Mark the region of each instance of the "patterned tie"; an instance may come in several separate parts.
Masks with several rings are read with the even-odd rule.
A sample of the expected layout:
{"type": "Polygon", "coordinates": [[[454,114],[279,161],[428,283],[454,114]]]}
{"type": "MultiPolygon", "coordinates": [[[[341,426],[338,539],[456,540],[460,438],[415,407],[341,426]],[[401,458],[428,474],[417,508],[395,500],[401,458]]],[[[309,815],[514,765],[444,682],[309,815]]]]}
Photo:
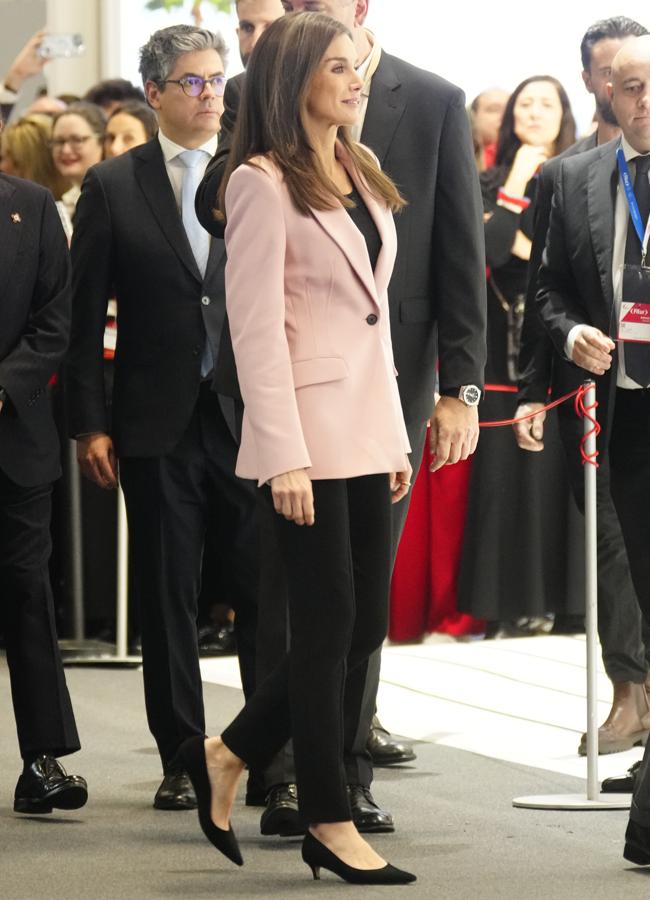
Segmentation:
{"type": "MultiPolygon", "coordinates": [[[[626,342],[624,348],[625,371],[630,378],[643,387],[650,385],[650,344],[631,342],[626,342]]],[[[647,223],[650,212],[650,155],[635,157],[636,171],[634,183],[634,191],[637,201],[642,222],[647,223]]],[[[639,266],[641,258],[641,244],[630,215],[629,219],[625,250],[625,263],[639,266]]]]}
{"type": "MultiPolygon", "coordinates": [[[[181,192],[181,215],[186,234],[201,276],[205,276],[210,249],[210,235],[201,225],[197,217],[195,209],[195,195],[203,176],[204,168],[200,163],[209,161],[209,154],[202,149],[184,151],[177,156],[184,168],[181,192]]],[[[201,361],[201,376],[205,378],[212,370],[214,366],[214,358],[209,339],[206,333],[206,341],[201,361]]]]}

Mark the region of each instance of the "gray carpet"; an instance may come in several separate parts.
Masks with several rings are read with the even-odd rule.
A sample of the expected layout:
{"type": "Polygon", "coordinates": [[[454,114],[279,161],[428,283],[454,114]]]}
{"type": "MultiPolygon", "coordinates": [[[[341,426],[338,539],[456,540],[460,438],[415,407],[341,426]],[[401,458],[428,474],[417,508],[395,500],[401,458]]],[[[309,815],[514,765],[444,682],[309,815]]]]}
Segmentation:
{"type": "MultiPolygon", "coordinates": [[[[82,811],[39,817],[23,817],[13,814],[11,803],[19,767],[5,662],[0,658],[0,892],[1,900],[103,900],[163,898],[291,897],[308,898],[344,891],[360,899],[393,896],[398,889],[404,897],[449,900],[537,900],[647,898],[650,892],[650,871],[630,866],[621,857],[626,814],[621,812],[560,813],[513,810],[510,798],[521,794],[583,791],[583,782],[431,744],[419,744],[417,763],[402,769],[377,771],[374,795],[395,814],[398,829],[395,835],[381,835],[372,840],[378,850],[393,862],[418,873],[418,883],[407,888],[351,888],[324,872],[321,883],[312,883],[310,872],[300,860],[298,842],[260,837],[257,810],[237,806],[235,821],[246,863],[242,870],[230,865],[206,843],[199,831],[194,813],[155,812],[150,805],[160,777],[158,760],[145,723],[140,673],[130,670],[74,669],[67,672],[84,747],[81,753],[64,761],[68,768],[87,777],[92,798],[82,811]]],[[[205,690],[209,729],[216,733],[240,707],[240,692],[207,684],[205,690]]]]}

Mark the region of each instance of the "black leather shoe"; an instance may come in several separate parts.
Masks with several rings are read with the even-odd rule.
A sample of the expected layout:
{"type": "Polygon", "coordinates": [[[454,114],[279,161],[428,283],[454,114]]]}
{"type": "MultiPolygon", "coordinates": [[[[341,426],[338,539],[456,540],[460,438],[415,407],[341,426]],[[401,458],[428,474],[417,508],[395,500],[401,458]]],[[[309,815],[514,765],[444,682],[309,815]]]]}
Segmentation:
{"type": "Polygon", "coordinates": [[[182,770],[174,769],[166,772],[155,796],[153,805],[155,809],[164,810],[193,810],[197,808],[197,798],[188,774],[182,770]]]}
{"type": "Polygon", "coordinates": [[[232,655],[236,654],[237,648],[233,622],[220,626],[206,626],[200,629],[198,633],[198,644],[200,657],[210,657],[232,655]]]}
{"type": "Polygon", "coordinates": [[[382,810],[374,800],[369,788],[359,785],[348,785],[348,790],[353,820],[355,825],[360,833],[392,833],[395,829],[393,817],[389,812],[382,810]]]}
{"type": "Polygon", "coordinates": [[[53,756],[41,755],[29,765],[25,767],[16,785],[14,801],[14,812],[33,814],[51,813],[54,808],[68,810],[78,809],[84,806],[88,797],[87,782],[80,776],[68,775],[58,761],[53,756]]]}
{"type": "Polygon", "coordinates": [[[650,828],[642,826],[631,820],[629,820],[625,836],[625,845],[623,854],[625,859],[638,865],[650,865],[650,828]]]}
{"type": "Polygon", "coordinates": [[[403,764],[415,760],[416,755],[410,742],[396,740],[381,724],[375,716],[369,732],[366,748],[371,757],[374,767],[383,767],[403,764]]]}
{"type": "Polygon", "coordinates": [[[305,834],[305,828],[301,821],[298,808],[297,789],[296,784],[280,784],[272,788],[269,792],[266,803],[266,808],[260,819],[260,831],[262,835],[279,835],[284,837],[301,835],[305,834]]]}
{"type": "Polygon", "coordinates": [[[625,775],[621,776],[614,776],[604,779],[601,786],[601,793],[633,793],[635,788],[636,778],[641,765],[641,759],[630,767],[625,775]]]}

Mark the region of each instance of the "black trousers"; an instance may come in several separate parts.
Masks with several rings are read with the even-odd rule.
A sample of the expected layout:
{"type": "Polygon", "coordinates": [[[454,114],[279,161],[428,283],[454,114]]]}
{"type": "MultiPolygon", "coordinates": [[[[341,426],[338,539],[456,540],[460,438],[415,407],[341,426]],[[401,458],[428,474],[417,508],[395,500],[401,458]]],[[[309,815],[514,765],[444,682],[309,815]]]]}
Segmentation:
{"type": "MultiPolygon", "coordinates": [[[[260,681],[269,676],[289,647],[292,636],[287,621],[288,607],[286,581],[282,567],[277,565],[279,554],[275,529],[275,513],[266,501],[260,504],[261,569],[257,649],[257,673],[260,681]]],[[[369,657],[366,668],[366,679],[360,709],[346,712],[349,719],[357,715],[357,726],[347,730],[345,736],[344,761],[348,783],[370,787],[373,777],[372,762],[366,748],[370,728],[375,711],[380,677],[381,645],[369,657]]],[[[270,789],[275,785],[296,782],[296,775],[292,745],[290,741],[272,760],[265,773],[266,788],[270,789]]],[[[391,543],[389,553],[391,572],[406,519],[411,492],[399,503],[391,505],[391,543]]],[[[427,423],[419,423],[407,428],[412,451],[410,457],[414,470],[412,481],[414,484],[422,457],[427,423]]]]}
{"type": "Polygon", "coordinates": [[[51,485],[26,488],[15,484],[0,469],[0,622],[5,635],[13,703],[21,756],[26,759],[45,752],[59,757],[80,750],[80,744],[57,642],[52,594],[48,564],[51,551],[50,523],[51,511],[51,485]]]}
{"type": "MultiPolygon", "coordinates": [[[[650,390],[617,390],[609,448],[612,496],[621,525],[627,551],[633,583],[644,615],[650,619],[650,390]]],[[[650,768],[649,745],[647,745],[641,769],[637,778],[630,815],[633,820],[644,827],[650,827],[650,768]]]]}
{"type": "MultiPolygon", "coordinates": [[[[314,527],[298,526],[275,513],[276,536],[287,584],[291,637],[290,648],[222,736],[227,746],[253,769],[264,769],[289,738],[293,738],[300,810],[305,823],[345,821],[351,819],[343,754],[357,728],[364,693],[369,655],[381,645],[387,631],[390,572],[390,492],[388,475],[372,475],[344,480],[313,481],[316,519],[314,527]]],[[[268,503],[272,502],[269,489],[263,489],[268,503]]]]}
{"type": "Polygon", "coordinates": [[[208,518],[219,521],[223,541],[217,545],[224,565],[229,568],[230,599],[236,611],[236,632],[242,681],[247,697],[255,688],[255,640],[258,579],[258,546],[254,487],[234,475],[237,447],[223,417],[217,396],[204,384],[191,421],[177,448],[162,458],[120,458],[120,474],[127,507],[132,583],[140,614],[145,698],[149,726],[157,744],[165,771],[173,763],[181,742],[190,736],[206,733],[198,650],[197,620],[202,558],[208,518]]]}

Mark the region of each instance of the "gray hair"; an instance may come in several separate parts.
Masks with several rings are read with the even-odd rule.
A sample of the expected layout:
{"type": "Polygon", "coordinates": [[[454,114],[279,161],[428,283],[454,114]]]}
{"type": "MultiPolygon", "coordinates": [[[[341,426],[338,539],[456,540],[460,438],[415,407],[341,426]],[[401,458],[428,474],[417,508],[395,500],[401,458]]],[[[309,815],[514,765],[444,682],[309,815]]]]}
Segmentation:
{"type": "Polygon", "coordinates": [[[179,57],[190,52],[215,49],[226,67],[228,50],[222,35],[207,30],[183,24],[171,26],[156,31],[141,49],[139,70],[144,84],[151,81],[163,87],[163,83],[169,76],[173,70],[179,57]]]}

